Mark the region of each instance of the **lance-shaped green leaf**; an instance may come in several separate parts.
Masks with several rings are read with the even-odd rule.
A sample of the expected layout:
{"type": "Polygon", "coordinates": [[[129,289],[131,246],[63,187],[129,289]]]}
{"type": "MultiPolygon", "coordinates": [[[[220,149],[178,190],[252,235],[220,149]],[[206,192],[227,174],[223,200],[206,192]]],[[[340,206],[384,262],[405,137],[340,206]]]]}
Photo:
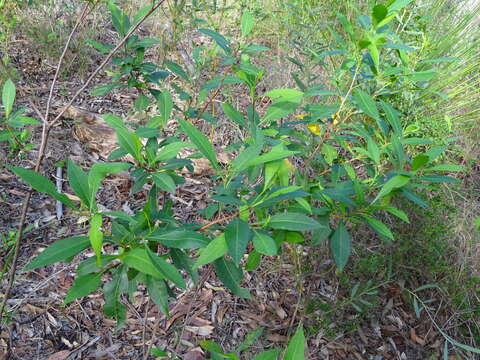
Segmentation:
{"type": "Polygon", "coordinates": [[[173,102],[171,94],[166,90],[164,90],[156,97],[157,99],[158,108],[160,115],[162,128],[165,128],[170,117],[173,107],[173,102]]]}
{"type": "Polygon", "coordinates": [[[89,237],[84,236],[79,237],[71,237],[56,241],[48,247],[30,262],[22,271],[24,272],[48,265],[71,258],[89,247],[90,243],[89,237]]]}
{"type": "Polygon", "coordinates": [[[242,114],[230,104],[228,103],[222,103],[222,109],[225,114],[226,115],[233,121],[237,123],[237,124],[246,128],[248,127],[248,125],[245,120],[242,114]]]}
{"type": "Polygon", "coordinates": [[[247,11],[244,11],[241,21],[241,32],[243,37],[247,36],[252,30],[254,26],[254,19],[252,15],[247,11]]]}
{"type": "Polygon", "coordinates": [[[261,151],[263,147],[263,144],[259,144],[255,145],[252,145],[247,148],[238,154],[234,161],[233,159],[232,165],[236,172],[240,172],[244,170],[250,166],[249,164],[252,160],[253,159],[257,158],[261,151]]]}
{"type": "Polygon", "coordinates": [[[225,238],[228,248],[228,252],[234,261],[236,265],[238,265],[244,254],[249,240],[252,238],[252,231],[249,227],[248,224],[238,218],[234,218],[227,226],[225,232],[225,238]]]}
{"type": "Polygon", "coordinates": [[[141,161],[141,152],[142,144],[140,138],[134,132],[129,130],[123,123],[122,119],[112,114],[106,114],[102,117],[108,125],[112,127],[115,131],[117,136],[118,143],[122,149],[133,156],[137,161],[141,161]]]}
{"type": "Polygon", "coordinates": [[[375,202],[379,199],[386,196],[392,192],[394,190],[402,187],[407,184],[410,180],[410,177],[403,175],[396,175],[391,178],[385,183],[376,197],[373,202],[374,203],[375,202]]]}
{"type": "Polygon", "coordinates": [[[12,111],[14,102],[15,102],[16,90],[14,83],[9,79],[4,83],[2,94],[2,103],[4,107],[5,113],[5,117],[8,118],[12,111]]]}
{"type": "Polygon", "coordinates": [[[374,218],[370,217],[365,217],[366,221],[369,226],[376,232],[381,235],[391,240],[394,240],[394,237],[391,231],[385,224],[378,220],[374,218]]]}
{"type": "Polygon", "coordinates": [[[256,157],[252,159],[243,166],[243,168],[257,165],[286,158],[293,155],[298,153],[298,151],[292,151],[284,149],[283,145],[280,144],[272,148],[269,152],[256,157]]]}
{"type": "Polygon", "coordinates": [[[175,230],[167,232],[154,234],[147,236],[147,240],[153,241],[157,241],[165,245],[173,248],[184,249],[191,249],[202,248],[208,245],[210,241],[207,237],[198,232],[187,230],[175,230]]]}
{"type": "Polygon", "coordinates": [[[95,213],[90,220],[89,238],[91,246],[95,253],[97,258],[97,266],[101,266],[101,255],[103,244],[103,239],[104,235],[101,229],[102,225],[102,215],[99,213],[95,213]]]}
{"type": "Polygon", "coordinates": [[[362,90],[358,89],[357,88],[354,92],[354,97],[356,101],[358,106],[364,113],[377,120],[380,118],[376,103],[375,101],[369,94],[362,90]]]}
{"type": "Polygon", "coordinates": [[[400,120],[398,111],[393,108],[390,104],[384,101],[381,101],[380,103],[383,110],[386,118],[393,130],[396,135],[400,136],[402,133],[402,126],[400,120]]]}
{"type": "Polygon", "coordinates": [[[250,293],[245,289],[240,286],[239,283],[243,278],[243,274],[241,269],[237,267],[234,263],[222,257],[222,258],[216,260],[214,263],[215,272],[222,283],[234,294],[238,296],[243,298],[250,299],[251,297],[250,293]]]}
{"type": "Polygon", "coordinates": [[[65,195],[57,192],[54,184],[48,179],[44,176],[32,170],[7,165],[6,167],[17,175],[35,190],[39,192],[48,194],[65,205],[73,209],[77,209],[77,206],[65,195]]]}
{"type": "Polygon", "coordinates": [[[162,273],[165,278],[173,282],[174,284],[183,289],[186,289],[186,285],[185,281],[179,272],[176,267],[166,261],[161,257],[155,254],[146,247],[146,251],[152,263],[159,272],[162,273]]]}
{"type": "Polygon", "coordinates": [[[287,349],[284,355],[283,360],[305,360],[305,338],[302,325],[299,327],[289,342],[287,349]]]}
{"type": "Polygon", "coordinates": [[[338,226],[333,234],[330,239],[330,247],[338,270],[342,271],[347,263],[351,253],[351,249],[352,245],[351,242],[351,238],[343,222],[340,222],[338,226]]]}
{"type": "Polygon", "coordinates": [[[202,133],[193,125],[183,119],[179,119],[179,122],[182,129],[193,143],[198,149],[210,162],[213,168],[220,171],[220,167],[217,160],[216,155],[214,148],[211,143],[206,136],[202,133]]]}
{"type": "Polygon", "coordinates": [[[255,231],[255,236],[254,236],[252,241],[255,248],[259,253],[269,256],[273,256],[277,254],[277,246],[274,239],[269,236],[269,235],[262,232],[259,232],[255,231]]]}
{"type": "Polygon", "coordinates": [[[225,238],[225,234],[221,234],[211,241],[205,248],[201,249],[200,255],[196,261],[193,267],[196,268],[212,262],[226,254],[228,250],[228,247],[225,238]]]}
{"type": "Polygon", "coordinates": [[[170,175],[169,175],[165,172],[157,172],[152,175],[153,180],[156,186],[160,189],[171,193],[175,193],[176,191],[176,186],[174,181],[170,175]]]}
{"type": "Polygon", "coordinates": [[[223,49],[226,53],[230,53],[231,51],[230,49],[228,40],[218,33],[212,30],[208,29],[199,29],[199,31],[210,37],[216,42],[219,47],[223,49]]]}
{"type": "Polygon", "coordinates": [[[104,291],[105,303],[103,309],[106,316],[115,318],[117,321],[117,329],[121,328],[125,322],[126,318],[126,308],[120,300],[120,296],[128,291],[128,286],[127,267],[122,265],[113,273],[112,280],[104,284],[104,291]]]}
{"type": "Polygon", "coordinates": [[[163,162],[171,159],[177,156],[180,150],[187,147],[194,147],[191,143],[179,141],[178,142],[174,142],[167,145],[161,148],[161,149],[157,154],[155,158],[155,162],[163,162]]]}
{"type": "Polygon", "coordinates": [[[91,193],[90,188],[88,182],[88,176],[79,166],[74,163],[69,159],[67,163],[67,175],[69,183],[75,193],[85,205],[87,208],[91,208],[90,203],[91,199],[90,197],[91,193]]]}
{"type": "Polygon", "coordinates": [[[65,305],[76,299],[84,297],[95,291],[100,287],[101,283],[101,278],[103,274],[101,273],[92,273],[79,277],[77,277],[69,289],[65,298],[64,303],[65,305]]]}
{"type": "Polygon", "coordinates": [[[123,261],[125,264],[143,273],[161,279],[165,279],[165,277],[157,268],[152,262],[145,248],[132,248],[124,258],[123,261]]]}
{"type": "Polygon", "coordinates": [[[318,229],[325,226],[316,221],[301,213],[296,213],[289,212],[285,213],[277,214],[270,218],[268,225],[274,229],[297,231],[313,230],[318,229]]]}
{"type": "Polygon", "coordinates": [[[148,295],[161,311],[167,316],[169,316],[168,295],[168,291],[167,286],[164,280],[158,279],[154,277],[147,275],[146,278],[147,284],[146,282],[147,287],[148,295]]]}

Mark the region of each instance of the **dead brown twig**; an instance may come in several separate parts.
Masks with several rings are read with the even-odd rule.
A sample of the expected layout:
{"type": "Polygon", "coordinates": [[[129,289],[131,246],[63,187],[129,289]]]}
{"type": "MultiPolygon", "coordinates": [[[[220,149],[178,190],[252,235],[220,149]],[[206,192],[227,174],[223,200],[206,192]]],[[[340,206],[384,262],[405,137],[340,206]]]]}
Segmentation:
{"type": "MultiPolygon", "coordinates": [[[[89,85],[94,78],[108,63],[113,56],[125,43],[128,39],[154,11],[162,5],[165,0],[161,0],[151,6],[152,7],[130,30],[118,44],[106,57],[103,61],[92,73],[81,88],[75,93],[67,104],[57,115],[52,121],[49,121],[51,102],[53,98],[55,86],[68,48],[73,37],[89,12],[98,4],[94,3],[90,8],[90,3],[86,3],[83,10],[69,36],[66,42],[62,53],[59,59],[51,86],[44,116],[42,117],[40,112],[34,106],[34,109],[42,121],[42,127],[41,142],[34,170],[38,172],[42,164],[51,128],[57,124],[63,115],[78,97],[89,85]]],[[[27,216],[27,212],[34,189],[30,188],[24,200],[21,212],[20,223],[18,230],[14,253],[9,275],[9,279],[2,302],[0,306],[0,322],[2,321],[5,307],[8,300],[14,283],[18,260],[20,250],[27,216]]]]}

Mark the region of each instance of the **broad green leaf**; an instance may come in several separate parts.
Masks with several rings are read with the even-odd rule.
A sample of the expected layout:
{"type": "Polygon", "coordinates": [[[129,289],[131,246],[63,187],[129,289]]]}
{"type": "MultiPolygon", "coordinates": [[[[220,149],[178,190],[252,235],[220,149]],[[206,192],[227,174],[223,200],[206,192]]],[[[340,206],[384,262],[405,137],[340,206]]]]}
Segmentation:
{"type": "Polygon", "coordinates": [[[147,282],[147,288],[148,294],[151,299],[162,312],[167,316],[169,316],[168,296],[168,291],[167,286],[164,280],[158,279],[154,277],[148,275],[146,276],[147,282]]]}
{"type": "Polygon", "coordinates": [[[238,154],[238,156],[234,159],[232,163],[232,167],[237,171],[235,172],[240,172],[248,168],[249,164],[252,160],[253,159],[257,158],[261,151],[263,147],[263,144],[259,144],[257,145],[252,145],[247,148],[238,154]]]}
{"type": "Polygon", "coordinates": [[[174,194],[176,191],[176,186],[174,181],[171,176],[164,172],[157,172],[152,175],[153,180],[156,186],[160,189],[174,194]]]}
{"type": "Polygon", "coordinates": [[[338,157],[338,150],[334,146],[327,144],[323,144],[321,149],[320,152],[323,156],[328,165],[332,165],[334,160],[338,157]]]}
{"type": "Polygon", "coordinates": [[[103,274],[101,273],[91,273],[81,277],[77,277],[69,289],[65,298],[64,303],[65,305],[76,299],[84,297],[95,291],[100,287],[101,283],[101,278],[103,274]]]}
{"type": "Polygon", "coordinates": [[[278,229],[296,231],[313,230],[318,229],[325,226],[312,219],[303,214],[299,213],[287,213],[289,212],[275,215],[270,218],[268,225],[274,229],[278,229]]]}
{"type": "Polygon", "coordinates": [[[421,207],[426,208],[430,207],[428,205],[428,204],[419,197],[413,192],[404,188],[404,189],[401,190],[402,195],[403,195],[413,202],[421,207]]]}
{"type": "Polygon", "coordinates": [[[380,117],[375,100],[367,93],[364,91],[359,89],[355,89],[357,90],[354,90],[354,97],[356,101],[358,106],[363,112],[376,120],[380,120],[380,117]]]}
{"type": "Polygon", "coordinates": [[[9,78],[4,84],[2,94],[2,102],[4,109],[5,113],[5,117],[8,118],[10,115],[13,109],[13,105],[15,101],[16,91],[16,89],[14,84],[9,78]]]}
{"type": "Polygon", "coordinates": [[[238,218],[235,218],[228,224],[225,230],[225,240],[227,244],[229,254],[237,265],[239,264],[246,250],[247,243],[251,239],[253,234],[247,223],[246,223],[238,218]]]}
{"type": "Polygon", "coordinates": [[[229,103],[222,103],[222,109],[225,114],[226,115],[233,121],[237,123],[237,124],[246,128],[248,127],[248,125],[244,119],[243,115],[229,103]]]}
{"type": "Polygon", "coordinates": [[[420,169],[424,167],[430,160],[429,156],[423,154],[419,154],[421,155],[417,155],[413,160],[412,165],[412,170],[415,171],[420,169]]]}
{"type": "Polygon", "coordinates": [[[171,159],[176,157],[178,155],[179,151],[187,147],[192,147],[193,145],[191,143],[179,141],[177,142],[171,143],[163,147],[158,153],[155,158],[155,162],[164,162],[171,159]]]}
{"type": "Polygon", "coordinates": [[[371,137],[367,138],[367,148],[371,158],[376,164],[380,164],[380,150],[377,144],[371,137]]]}
{"type": "Polygon", "coordinates": [[[241,32],[243,37],[247,36],[252,30],[254,26],[254,19],[252,15],[247,11],[244,11],[241,21],[241,32]]]}
{"type": "Polygon", "coordinates": [[[225,234],[221,234],[211,241],[205,248],[201,249],[200,255],[193,266],[195,269],[206,264],[210,263],[226,254],[228,250],[228,247],[225,238],[225,234]]]}
{"type": "Polygon", "coordinates": [[[343,222],[340,222],[338,226],[330,239],[330,247],[338,270],[342,271],[347,263],[351,253],[352,244],[351,243],[351,238],[343,222]]]}
{"type": "Polygon", "coordinates": [[[179,272],[176,267],[166,261],[161,257],[155,254],[146,247],[146,251],[152,263],[159,272],[163,274],[166,279],[172,281],[174,284],[183,289],[186,289],[186,285],[185,281],[182,276],[179,272]]]}
{"type": "Polygon", "coordinates": [[[91,210],[96,209],[95,198],[101,183],[108,174],[115,174],[127,170],[133,165],[125,162],[115,162],[113,163],[95,163],[92,167],[89,173],[88,178],[88,182],[91,193],[90,194],[90,200],[91,210]]]}
{"type": "Polygon", "coordinates": [[[121,265],[117,270],[113,272],[112,280],[104,284],[104,291],[105,303],[103,309],[106,316],[110,317],[114,317],[117,321],[117,329],[121,328],[125,322],[126,318],[126,307],[121,303],[120,298],[121,294],[126,293],[128,288],[128,283],[127,270],[126,266],[121,265]]]}
{"type": "Polygon", "coordinates": [[[102,215],[99,213],[95,213],[90,220],[89,238],[91,246],[95,253],[97,258],[97,266],[100,266],[101,262],[101,255],[103,244],[103,239],[104,235],[101,229],[103,220],[102,219],[102,215]]]}
{"type": "Polygon", "coordinates": [[[166,126],[170,117],[171,113],[173,109],[173,102],[171,94],[167,90],[163,90],[157,97],[158,110],[159,110],[161,121],[162,128],[164,129],[166,126]]]}
{"type": "Polygon", "coordinates": [[[69,158],[67,164],[67,175],[69,184],[72,188],[74,192],[88,208],[91,208],[90,203],[91,199],[90,198],[91,191],[88,182],[88,176],[81,168],[81,167],[72,162],[69,158]]]}
{"type": "Polygon", "coordinates": [[[254,270],[260,265],[261,259],[261,254],[257,251],[254,249],[249,253],[245,266],[245,270],[250,271],[254,270]]]}
{"type": "Polygon", "coordinates": [[[164,63],[165,66],[172,72],[187,81],[189,80],[189,76],[188,75],[182,67],[176,63],[168,60],[165,60],[164,63]]]}
{"type": "Polygon", "coordinates": [[[304,92],[294,89],[287,88],[284,88],[280,89],[274,89],[267,92],[262,95],[262,96],[269,97],[275,99],[281,98],[286,99],[291,98],[296,99],[300,99],[304,96],[304,92]]]}
{"type": "Polygon", "coordinates": [[[210,37],[216,42],[218,46],[224,50],[227,54],[231,52],[228,40],[218,33],[212,30],[208,29],[199,29],[199,31],[210,37]]]}
{"type": "Polygon", "coordinates": [[[173,231],[147,236],[147,240],[157,241],[165,245],[173,248],[184,249],[189,249],[204,248],[210,242],[208,238],[198,232],[186,230],[175,230],[173,231]]]}
{"type": "Polygon", "coordinates": [[[165,277],[157,268],[152,262],[147,252],[144,248],[132,248],[123,259],[123,262],[127,265],[147,275],[150,275],[159,279],[165,279],[165,277]]]}
{"type": "Polygon", "coordinates": [[[398,111],[393,108],[390,104],[384,101],[381,101],[380,103],[383,110],[385,114],[387,120],[391,126],[394,132],[397,136],[400,136],[403,132],[401,123],[399,118],[398,111]]]}
{"type": "Polygon", "coordinates": [[[394,237],[392,233],[388,227],[380,221],[374,218],[368,217],[367,216],[366,221],[371,228],[376,232],[381,235],[389,239],[394,240],[394,237]]]}
{"type": "Polygon", "coordinates": [[[402,9],[411,3],[414,0],[396,0],[388,6],[388,9],[389,13],[396,12],[400,11],[402,9]]]}
{"type": "Polygon", "coordinates": [[[216,260],[214,263],[215,272],[222,283],[234,294],[238,296],[243,298],[250,299],[251,297],[250,293],[245,289],[241,287],[238,283],[243,279],[243,274],[241,269],[237,267],[234,263],[222,257],[222,258],[216,260]]]}
{"type": "Polygon", "coordinates": [[[277,246],[273,238],[272,238],[266,234],[261,232],[255,232],[255,234],[252,241],[255,248],[259,253],[269,256],[273,256],[277,254],[277,246]]]}
{"type": "Polygon", "coordinates": [[[402,187],[407,184],[410,180],[410,177],[403,175],[396,175],[391,178],[385,183],[376,197],[373,202],[373,203],[377,201],[377,200],[386,196],[392,192],[394,190],[402,187]]]}
{"type": "Polygon", "coordinates": [[[286,99],[280,98],[279,100],[275,101],[269,106],[265,115],[260,122],[260,124],[267,124],[273,121],[280,119],[289,115],[294,112],[299,105],[301,100],[301,97],[297,98],[284,98],[286,99]]]}
{"type": "Polygon", "coordinates": [[[83,236],[81,237],[71,237],[56,241],[48,247],[30,262],[22,271],[24,272],[48,265],[71,258],[84,250],[90,246],[89,237],[83,236]]]}
{"type": "Polygon", "coordinates": [[[13,172],[23,180],[35,190],[42,193],[46,193],[70,208],[77,209],[77,206],[65,195],[57,192],[54,184],[48,179],[44,176],[32,170],[27,169],[20,167],[16,167],[8,165],[6,167],[13,172]]]}
{"type": "Polygon", "coordinates": [[[388,13],[388,9],[383,5],[378,4],[373,7],[373,12],[372,10],[373,17],[378,25],[387,15],[388,13]]]}
{"type": "Polygon", "coordinates": [[[150,101],[148,97],[143,94],[140,94],[138,98],[135,100],[134,105],[135,109],[139,111],[142,111],[148,108],[150,101]]]}
{"type": "Polygon", "coordinates": [[[392,206],[381,206],[380,208],[388,212],[406,222],[409,223],[409,220],[407,214],[403,211],[399,209],[392,206]]]}
{"type": "Polygon", "coordinates": [[[221,170],[217,160],[215,150],[211,143],[206,136],[202,133],[193,125],[183,119],[179,119],[179,122],[182,129],[187,135],[193,143],[198,149],[210,162],[215,170],[221,170]]]}
{"type": "Polygon", "coordinates": [[[243,168],[257,165],[286,158],[293,155],[298,153],[298,151],[292,151],[284,149],[281,144],[272,148],[269,152],[256,157],[247,162],[243,167],[243,168]]]}
{"type": "Polygon", "coordinates": [[[142,147],[141,139],[133,132],[128,129],[123,123],[122,119],[112,114],[106,114],[102,116],[106,123],[114,129],[117,137],[118,143],[122,149],[126,151],[134,157],[137,161],[141,161],[141,156],[140,152],[142,147]]]}
{"type": "Polygon", "coordinates": [[[299,327],[289,342],[288,346],[282,360],[305,360],[305,338],[302,325],[299,327]]]}
{"type": "Polygon", "coordinates": [[[96,256],[93,256],[88,258],[79,264],[76,271],[78,276],[80,277],[91,273],[98,272],[107,264],[117,258],[115,255],[102,255],[101,258],[101,264],[99,268],[97,265],[97,261],[96,256]]]}
{"type": "Polygon", "coordinates": [[[185,251],[173,248],[171,248],[169,253],[172,260],[175,266],[180,269],[184,269],[189,274],[195,284],[198,282],[198,274],[197,269],[193,269],[193,261],[185,251]]]}
{"type": "Polygon", "coordinates": [[[102,96],[108,93],[112,90],[116,88],[120,88],[125,86],[124,85],[120,83],[106,83],[108,84],[101,85],[96,87],[90,91],[90,94],[96,96],[102,96]]]}
{"type": "Polygon", "coordinates": [[[276,360],[280,354],[281,352],[281,350],[277,349],[272,349],[264,351],[263,352],[255,356],[252,360],[276,360]]]}

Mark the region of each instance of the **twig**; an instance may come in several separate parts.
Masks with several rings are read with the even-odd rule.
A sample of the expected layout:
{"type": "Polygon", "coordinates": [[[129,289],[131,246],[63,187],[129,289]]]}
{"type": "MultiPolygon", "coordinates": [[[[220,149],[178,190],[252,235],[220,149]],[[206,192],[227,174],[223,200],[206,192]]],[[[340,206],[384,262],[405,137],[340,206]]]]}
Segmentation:
{"type": "MultiPolygon", "coordinates": [[[[60,166],[56,168],[56,188],[57,192],[61,193],[62,191],[62,167],[60,166]]],[[[60,220],[63,216],[63,203],[57,200],[56,203],[56,215],[58,220],[60,220]]]]}
{"type": "Polygon", "coordinates": [[[239,215],[239,213],[235,213],[235,214],[225,217],[217,219],[197,229],[196,231],[203,231],[207,229],[216,224],[221,223],[221,222],[230,220],[234,218],[239,215]]]}

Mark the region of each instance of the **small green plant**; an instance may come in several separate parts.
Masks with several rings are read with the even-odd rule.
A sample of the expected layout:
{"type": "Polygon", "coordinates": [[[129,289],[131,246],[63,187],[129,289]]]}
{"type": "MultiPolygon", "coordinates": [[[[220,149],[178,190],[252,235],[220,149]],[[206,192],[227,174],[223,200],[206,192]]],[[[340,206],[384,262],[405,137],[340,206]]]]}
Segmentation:
{"type": "Polygon", "coordinates": [[[11,156],[13,156],[18,153],[27,151],[33,148],[36,144],[28,143],[32,133],[24,126],[31,125],[38,125],[40,122],[30,117],[24,115],[27,109],[24,107],[14,108],[16,93],[16,88],[13,82],[9,79],[3,84],[2,99],[3,114],[0,118],[0,141],[8,142],[11,156]]]}
{"type": "MultiPolygon", "coordinates": [[[[260,95],[258,89],[266,70],[253,65],[252,58],[267,51],[265,47],[249,43],[248,37],[254,26],[254,17],[246,11],[242,17],[239,40],[228,39],[211,29],[198,29],[213,40],[222,72],[198,87],[192,85],[190,71],[171,61],[165,61],[159,73],[156,65],[144,61],[145,48],[154,44],[155,40],[132,37],[123,45],[124,55],[113,58],[112,82],[94,90],[94,94],[103,94],[114,88],[136,88],[139,94],[134,106],[138,110],[144,110],[156,104],[157,109],[145,125],[131,130],[120,117],[108,114],[102,118],[116,131],[119,148],[110,155],[111,162],[128,154],[134,161],[97,163],[87,172],[68,160],[67,172],[69,183],[80,204],[57,192],[51,180],[33,171],[17,167],[8,167],[36,190],[50,195],[77,213],[90,219],[89,235],[64,239],[55,242],[25,267],[25,271],[68,259],[90,247],[96,253],[78,266],[76,280],[68,291],[65,304],[101,289],[103,277],[110,279],[103,285],[105,315],[117,318],[119,328],[126,320],[126,308],[121,299],[122,295],[136,290],[138,282],[144,284],[153,300],[164,313],[168,314],[168,298],[173,296],[172,287],[187,288],[182,270],[197,282],[197,268],[211,263],[219,280],[236,295],[248,299],[253,295],[240,285],[244,272],[259,267],[263,257],[279,255],[285,242],[315,245],[328,241],[339,272],[344,269],[351,254],[352,245],[351,228],[364,224],[370,227],[385,241],[394,241],[394,233],[380,220],[383,211],[408,222],[407,214],[390,204],[393,197],[402,196],[423,207],[428,205],[416,192],[428,189],[429,183],[450,182],[457,179],[436,173],[460,171],[461,167],[451,164],[438,164],[436,160],[446,147],[432,146],[432,141],[414,136],[415,130],[401,123],[401,114],[390,105],[389,98],[406,81],[411,82],[411,72],[406,66],[395,70],[401,62],[394,55],[401,45],[387,42],[396,38],[387,25],[399,9],[374,6],[371,17],[363,16],[360,21],[365,39],[351,54],[348,47],[343,48],[344,63],[333,75],[333,90],[311,81],[304,83],[299,75],[296,79],[299,89],[286,88],[274,89],[260,95]],[[175,217],[171,201],[164,201],[164,193],[174,193],[184,180],[177,170],[184,169],[193,170],[189,159],[179,158],[179,151],[186,147],[196,150],[195,157],[206,157],[214,171],[216,184],[209,196],[219,218],[205,225],[182,223],[175,217]],[[214,102],[232,83],[243,87],[248,104],[242,110],[223,100],[221,107],[228,120],[245,134],[244,140],[229,147],[235,153],[233,162],[220,165],[213,142],[194,125],[201,119],[216,125],[214,102]],[[121,211],[101,212],[95,198],[105,176],[121,171],[129,171],[134,180],[132,193],[145,189],[148,193],[144,206],[132,216],[121,211]],[[166,124],[173,119],[179,126],[175,136],[166,136],[166,124]],[[259,111],[261,98],[271,102],[265,111],[259,111]]],[[[132,20],[111,2],[109,7],[115,28],[124,38],[150,8],[142,9],[132,20]]],[[[90,42],[95,48],[106,52],[115,46],[90,42]]],[[[7,96],[7,109],[11,110],[12,98],[7,96]]],[[[199,59],[206,52],[194,52],[199,59]]],[[[358,307],[360,300],[350,302],[358,307]]]]}

